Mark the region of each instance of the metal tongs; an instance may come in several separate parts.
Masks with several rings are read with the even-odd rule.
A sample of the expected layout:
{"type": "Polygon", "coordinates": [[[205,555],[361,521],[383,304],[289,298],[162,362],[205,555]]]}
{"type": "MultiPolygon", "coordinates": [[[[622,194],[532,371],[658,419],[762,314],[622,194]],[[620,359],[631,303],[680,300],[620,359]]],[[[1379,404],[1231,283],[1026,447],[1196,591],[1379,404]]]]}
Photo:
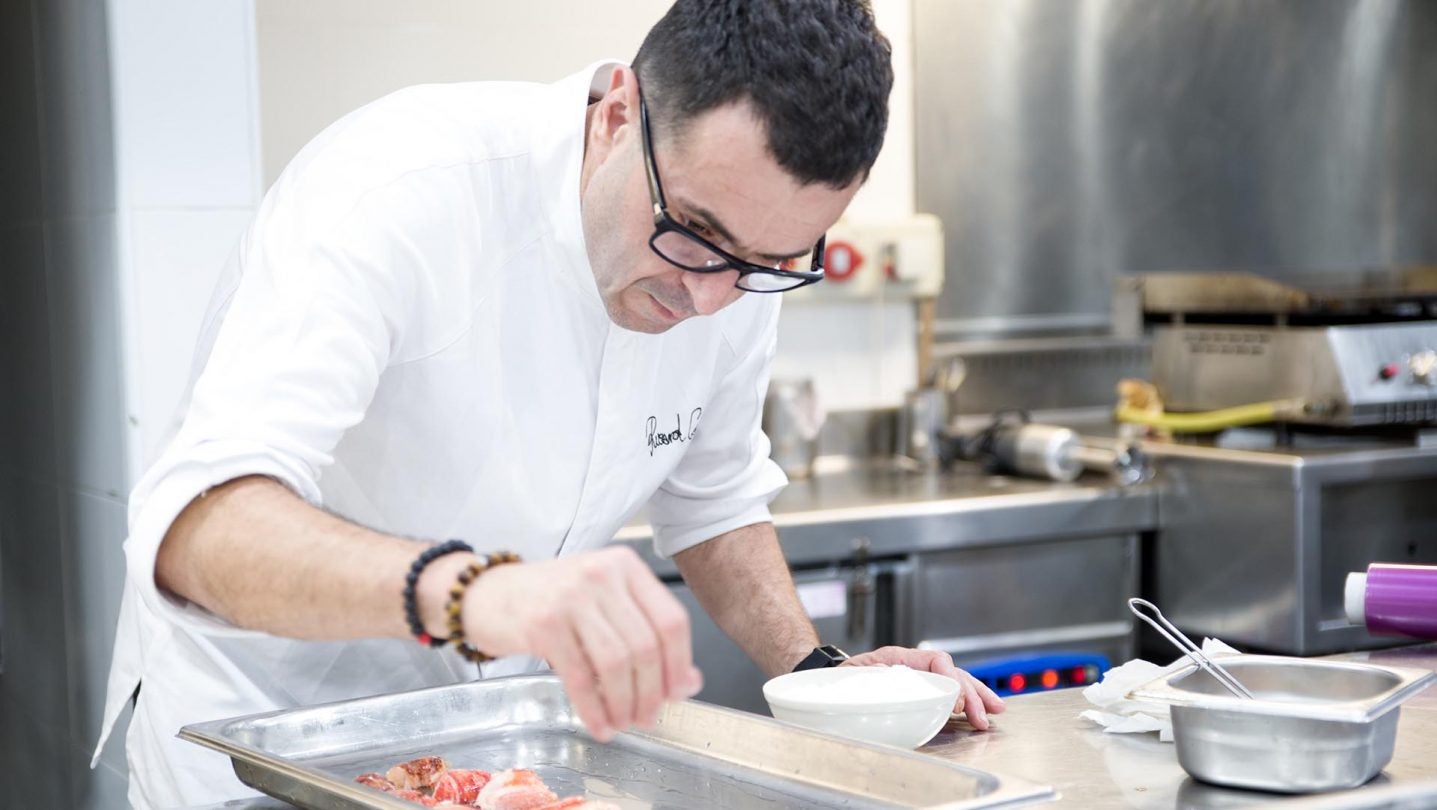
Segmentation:
{"type": "Polygon", "coordinates": [[[1254,700],[1254,695],[1224,668],[1205,653],[1185,635],[1169,622],[1158,608],[1150,602],[1139,598],[1132,598],[1127,601],[1133,614],[1151,626],[1236,697],[1254,700]],[[1142,608],[1149,610],[1152,615],[1145,613],[1142,608]]]}

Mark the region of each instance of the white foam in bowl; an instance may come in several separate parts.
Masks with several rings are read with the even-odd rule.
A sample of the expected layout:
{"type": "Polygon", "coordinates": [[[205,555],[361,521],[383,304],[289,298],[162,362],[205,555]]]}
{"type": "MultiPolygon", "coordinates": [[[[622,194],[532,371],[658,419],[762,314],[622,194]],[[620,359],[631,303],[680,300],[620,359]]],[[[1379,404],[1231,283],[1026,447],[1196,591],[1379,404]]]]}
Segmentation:
{"type": "Polygon", "coordinates": [[[860,740],[911,748],[923,745],[941,729],[952,711],[960,689],[958,682],[944,676],[900,667],[843,667],[809,670],[783,675],[768,681],[762,690],[775,718],[825,732],[860,740]]]}

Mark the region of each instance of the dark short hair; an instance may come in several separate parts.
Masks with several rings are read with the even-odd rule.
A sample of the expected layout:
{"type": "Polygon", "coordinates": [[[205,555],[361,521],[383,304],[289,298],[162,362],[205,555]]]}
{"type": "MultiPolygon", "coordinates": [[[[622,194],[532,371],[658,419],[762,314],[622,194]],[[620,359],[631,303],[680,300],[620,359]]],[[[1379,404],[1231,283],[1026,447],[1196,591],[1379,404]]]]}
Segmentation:
{"type": "Polygon", "coordinates": [[[632,64],[657,129],[681,136],[687,124],[700,114],[737,100],[748,100],[767,128],[768,148],[779,165],[804,184],[819,182],[840,188],[857,179],[865,179],[882,146],[887,120],[887,103],[893,80],[890,42],[877,29],[868,0],[678,0],[646,36],[632,64]]]}

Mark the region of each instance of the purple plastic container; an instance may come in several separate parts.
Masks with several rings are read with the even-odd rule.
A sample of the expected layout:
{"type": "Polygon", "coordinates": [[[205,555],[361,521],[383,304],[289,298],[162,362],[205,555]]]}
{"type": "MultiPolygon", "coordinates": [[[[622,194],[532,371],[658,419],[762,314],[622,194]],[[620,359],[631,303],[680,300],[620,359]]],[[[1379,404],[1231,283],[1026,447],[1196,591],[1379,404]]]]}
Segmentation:
{"type": "Polygon", "coordinates": [[[1377,634],[1404,635],[1427,639],[1437,639],[1437,566],[1406,565],[1375,563],[1369,566],[1366,573],[1349,573],[1346,584],[1345,603],[1349,620],[1354,624],[1365,624],[1370,631],[1377,634]]]}

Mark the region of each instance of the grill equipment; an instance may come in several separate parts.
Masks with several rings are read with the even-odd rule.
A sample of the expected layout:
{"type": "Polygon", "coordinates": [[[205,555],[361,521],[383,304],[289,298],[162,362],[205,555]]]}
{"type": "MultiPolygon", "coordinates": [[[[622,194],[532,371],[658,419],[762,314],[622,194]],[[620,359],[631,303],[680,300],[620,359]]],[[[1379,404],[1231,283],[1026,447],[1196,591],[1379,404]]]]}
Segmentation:
{"type": "Polygon", "coordinates": [[[1169,411],[1209,411],[1262,402],[1297,402],[1300,407],[1283,409],[1279,418],[1293,423],[1345,427],[1428,424],[1437,421],[1437,268],[1331,274],[1295,284],[1283,284],[1255,275],[1239,273],[1163,273],[1127,277],[1118,284],[1114,308],[1121,328],[1150,330],[1153,350],[1152,379],[1169,411]]]}

